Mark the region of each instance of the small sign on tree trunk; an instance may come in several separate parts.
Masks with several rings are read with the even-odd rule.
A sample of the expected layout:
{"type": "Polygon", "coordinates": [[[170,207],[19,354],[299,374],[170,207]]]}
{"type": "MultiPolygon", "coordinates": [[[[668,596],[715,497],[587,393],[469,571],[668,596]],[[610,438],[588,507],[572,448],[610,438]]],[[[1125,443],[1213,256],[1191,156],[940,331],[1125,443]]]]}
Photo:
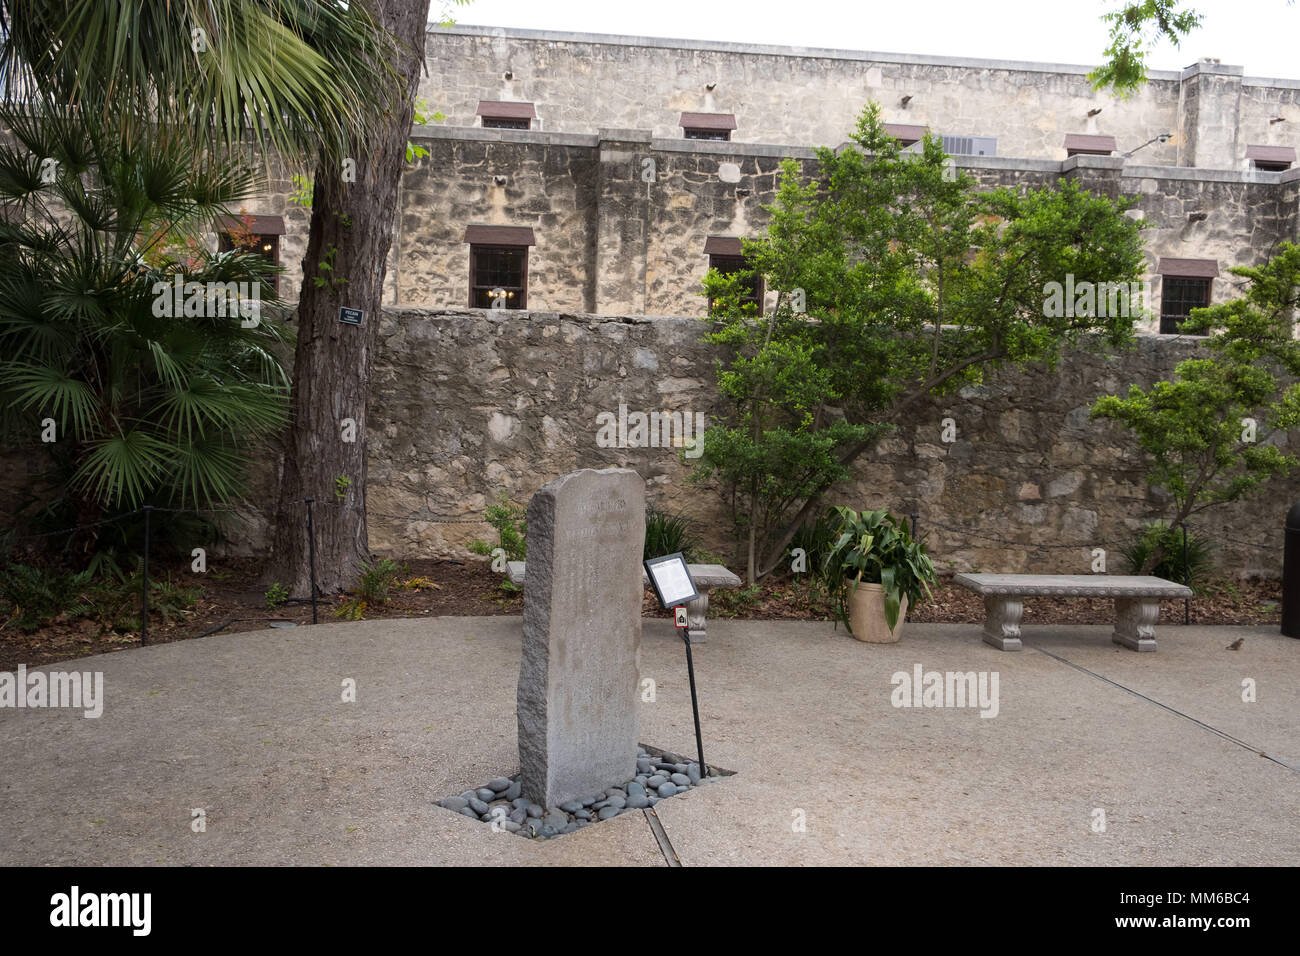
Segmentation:
{"type": "Polygon", "coordinates": [[[339,311],[339,322],[346,324],[350,324],[356,326],[361,326],[364,313],[363,310],[341,307],[339,311]]]}

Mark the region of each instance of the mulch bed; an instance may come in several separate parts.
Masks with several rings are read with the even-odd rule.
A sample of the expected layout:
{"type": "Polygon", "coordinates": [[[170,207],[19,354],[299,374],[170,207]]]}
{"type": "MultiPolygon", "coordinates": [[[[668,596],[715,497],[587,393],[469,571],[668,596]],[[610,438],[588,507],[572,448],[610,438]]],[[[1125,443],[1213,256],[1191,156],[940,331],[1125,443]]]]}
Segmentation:
{"type": "MultiPolygon", "coordinates": [[[[150,619],[150,642],[154,644],[195,638],[216,630],[216,635],[268,628],[274,623],[311,624],[310,604],[290,603],[269,611],[259,579],[262,565],[254,559],[224,561],[201,577],[203,595],[192,610],[169,622],[150,619]]],[[[523,593],[502,588],[503,576],[492,572],[485,560],[408,560],[403,580],[422,577],[427,583],[417,588],[392,590],[389,602],[365,608],[364,619],[451,616],[521,615],[523,593]]],[[[94,622],[86,620],[51,624],[32,634],[21,634],[10,624],[0,625],[0,670],[13,671],[19,663],[37,666],[141,645],[139,632],[100,635],[94,622]]],[[[757,588],[712,592],[708,617],[765,620],[830,620],[829,608],[815,588],[787,578],[765,581],[757,588]]],[[[1280,625],[1280,580],[1218,580],[1190,602],[1190,619],[1193,624],[1240,625],[1280,625]]],[[[1023,624],[1109,624],[1114,611],[1109,601],[1071,598],[1038,598],[1025,601],[1023,624]]],[[[984,616],[982,598],[945,580],[935,589],[933,599],[910,611],[908,619],[915,622],[980,624],[984,616]]],[[[320,623],[336,622],[333,611],[347,600],[347,594],[321,599],[318,610],[320,623]]],[[[1183,622],[1183,601],[1163,601],[1161,621],[1183,622]]],[[[195,583],[188,564],[158,569],[159,576],[170,570],[174,582],[195,583]]],[[[643,610],[647,616],[666,616],[647,589],[643,610]]]]}

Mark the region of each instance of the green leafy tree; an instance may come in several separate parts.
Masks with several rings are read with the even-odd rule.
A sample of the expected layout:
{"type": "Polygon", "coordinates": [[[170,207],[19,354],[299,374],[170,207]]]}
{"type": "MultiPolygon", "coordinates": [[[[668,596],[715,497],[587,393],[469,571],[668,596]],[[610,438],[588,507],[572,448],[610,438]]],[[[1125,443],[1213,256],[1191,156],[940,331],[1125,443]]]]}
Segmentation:
{"type": "Polygon", "coordinates": [[[1132,201],[1092,196],[1067,179],[1050,188],[979,190],[976,181],[952,167],[938,140],[927,136],[919,153],[905,152],[884,129],[877,105],[865,108],[847,148],[818,150],[816,174],[806,181],[792,159],[784,165],[766,237],[744,245],[753,269],[779,290],[776,310],[760,317],[742,297],[749,275],[708,275],[704,290],[713,302],[709,340],[724,346],[728,357],[718,370],[719,388],[729,401],[727,414],[706,432],[694,479],[719,481],[744,544],[748,577],[753,582],[773,571],[799,526],[817,516],[825,492],[849,476],[854,462],[927,399],[979,381],[992,367],[1055,363],[1067,344],[1114,348],[1131,339],[1134,314],[1094,315],[1046,307],[1048,283],[1065,280],[1129,283],[1144,269],[1138,224],[1122,214],[1132,201]]]}
{"type": "Polygon", "coordinates": [[[1177,47],[1183,37],[1201,25],[1203,17],[1192,9],[1181,9],[1180,0],[1135,0],[1125,3],[1117,10],[1105,14],[1103,20],[1109,24],[1110,43],[1105,52],[1106,61],[1087,76],[1095,89],[1108,89],[1121,98],[1130,98],[1147,80],[1146,56],[1158,41],[1165,39],[1177,47]]]}
{"type": "Polygon", "coordinates": [[[12,138],[0,147],[0,402],[9,430],[36,444],[63,468],[61,490],[66,519],[85,524],[144,504],[210,505],[237,496],[252,445],[282,427],[288,414],[288,378],[279,356],[290,337],[274,312],[273,268],[260,256],[240,251],[211,255],[197,238],[255,187],[254,173],[219,152],[196,156],[192,143],[142,119],[104,124],[99,117],[51,100],[33,108],[0,107],[0,120],[12,138]]]}
{"type": "MultiPolygon", "coordinates": [[[[1139,446],[1151,456],[1146,482],[1169,495],[1168,524],[1174,527],[1208,509],[1254,495],[1269,481],[1292,472],[1298,461],[1268,441],[1277,434],[1294,429],[1300,421],[1300,343],[1294,338],[1295,310],[1300,297],[1300,247],[1284,242],[1270,262],[1258,267],[1234,267],[1229,272],[1248,281],[1247,293],[1233,301],[1194,311],[1179,331],[1208,335],[1208,357],[1183,360],[1176,366],[1173,378],[1148,388],[1130,387],[1127,397],[1103,396],[1092,405],[1092,417],[1114,420],[1130,430],[1139,446]]],[[[1148,572],[1166,558],[1164,547],[1156,547],[1147,552],[1143,572],[1148,572]]]]}

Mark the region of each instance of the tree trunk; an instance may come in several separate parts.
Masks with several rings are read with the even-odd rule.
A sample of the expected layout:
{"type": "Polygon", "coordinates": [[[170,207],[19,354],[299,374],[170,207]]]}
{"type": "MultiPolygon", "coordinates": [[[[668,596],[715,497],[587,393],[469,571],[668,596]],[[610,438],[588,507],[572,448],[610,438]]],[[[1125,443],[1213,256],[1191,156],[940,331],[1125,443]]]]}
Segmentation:
{"type": "Polygon", "coordinates": [[[405,85],[404,95],[381,136],[355,145],[348,164],[321,159],[316,170],[309,241],[303,261],[303,287],[299,301],[293,396],[274,538],[271,578],[286,584],[295,596],[308,596],[310,588],[305,498],[314,498],[315,560],[317,587],[328,594],[354,585],[369,554],[365,513],[367,469],[367,411],[373,354],[376,346],[387,257],[391,245],[397,195],[413,114],[413,100],[424,58],[424,39],[429,0],[365,0],[380,25],[396,37],[401,51],[393,66],[405,85]],[[340,322],[340,307],[363,311],[360,327],[340,322]]]}

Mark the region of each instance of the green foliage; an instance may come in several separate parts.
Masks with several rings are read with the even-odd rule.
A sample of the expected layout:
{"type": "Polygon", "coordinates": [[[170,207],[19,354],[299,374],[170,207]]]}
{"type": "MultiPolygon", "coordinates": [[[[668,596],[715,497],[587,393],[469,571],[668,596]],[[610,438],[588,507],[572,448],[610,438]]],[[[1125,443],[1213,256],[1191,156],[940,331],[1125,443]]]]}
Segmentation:
{"type": "Polygon", "coordinates": [[[398,585],[399,577],[408,572],[406,568],[391,559],[383,559],[374,564],[363,563],[361,576],[354,593],[366,604],[386,603],[390,600],[389,592],[398,585]]]}
{"type": "Polygon", "coordinates": [[[335,476],[334,481],[335,487],[334,496],[338,499],[344,499],[351,484],[350,478],[343,476],[335,476]]]}
{"type": "Polygon", "coordinates": [[[903,595],[913,607],[930,594],[930,587],[937,579],[936,570],[921,541],[912,538],[906,524],[884,510],[858,512],[848,507],[834,508],[838,520],[835,530],[836,537],[823,563],[823,573],[830,589],[837,619],[849,626],[847,599],[860,583],[879,584],[883,587],[886,622],[891,631],[896,625],[903,595]]]}
{"type": "Polygon", "coordinates": [[[1110,25],[1110,43],[1105,52],[1106,62],[1087,75],[1095,90],[1108,90],[1122,99],[1127,99],[1147,81],[1146,55],[1156,42],[1164,38],[1177,47],[1181,38],[1200,26],[1203,18],[1193,10],[1179,10],[1179,0],[1131,0],[1118,10],[1105,14],[1103,18],[1110,25]]]}
{"type": "Polygon", "coordinates": [[[267,609],[273,610],[284,604],[289,596],[289,589],[284,585],[278,582],[274,582],[266,591],[264,595],[267,609]]]}
{"type": "MultiPolygon", "coordinates": [[[[1291,473],[1298,460],[1267,441],[1275,434],[1293,429],[1300,423],[1300,344],[1294,337],[1294,310],[1300,295],[1300,247],[1284,242],[1270,262],[1258,267],[1235,267],[1229,271],[1249,281],[1245,296],[1217,306],[1195,310],[1181,330],[1208,335],[1208,358],[1187,359],[1176,366],[1173,380],[1157,382],[1149,389],[1131,386],[1126,397],[1102,396],[1092,406],[1091,417],[1114,420],[1131,431],[1139,446],[1150,456],[1146,482],[1169,495],[1168,523],[1174,526],[1207,509],[1255,494],[1269,481],[1291,473]]],[[[1147,560],[1158,564],[1163,556],[1158,548],[1147,560]]]]}
{"type": "Polygon", "coordinates": [[[338,247],[331,245],[325,249],[317,265],[317,269],[321,274],[313,277],[312,282],[319,288],[328,288],[334,290],[348,283],[347,277],[334,275],[334,262],[339,252],[338,247]]]}
{"type": "MultiPolygon", "coordinates": [[[[139,601],[142,588],[142,562],[137,562],[136,572],[128,577],[86,570],[77,572],[15,563],[0,570],[0,611],[8,623],[25,633],[32,633],[53,623],[68,623],[84,617],[99,623],[101,633],[111,630],[126,631],[139,627],[139,601]]],[[[168,622],[192,610],[201,592],[199,587],[176,585],[169,574],[164,578],[150,576],[150,614],[168,622]]]]}
{"type": "Polygon", "coordinates": [[[1114,349],[1132,339],[1133,316],[1048,315],[1044,289],[1072,274],[1076,281],[1132,282],[1146,269],[1137,224],[1122,214],[1133,202],[1092,196],[1065,179],[1052,188],[979,190],[971,177],[953,172],[937,138],[926,137],[920,152],[905,152],[885,130],[877,104],[863,110],[849,147],[819,150],[816,176],[805,182],[793,159],[784,163],[766,237],[744,243],[748,260],[778,293],[775,310],[759,317],[743,300],[747,275],[707,275],[702,292],[713,300],[708,339],[728,355],[716,374],[727,412],[706,431],[692,480],[718,482],[740,537],[748,539],[747,576],[753,582],[781,564],[794,531],[817,513],[824,492],[848,476],[851,465],[921,402],[981,381],[991,368],[1056,363],[1064,347],[1083,344],[1114,349]]]}
{"type": "MultiPolygon", "coordinates": [[[[418,126],[427,125],[431,122],[442,122],[447,117],[440,111],[432,110],[431,106],[424,100],[416,100],[413,115],[413,125],[418,126]]],[[[410,163],[416,160],[428,157],[430,154],[428,149],[408,141],[406,148],[406,161],[410,163]]]]}
{"type": "Polygon", "coordinates": [[[507,560],[517,561],[526,559],[526,512],[524,508],[513,503],[504,489],[498,491],[495,503],[485,510],[485,519],[498,533],[498,543],[494,545],[480,540],[474,540],[468,545],[470,552],[481,555],[490,555],[497,546],[505,551],[507,560]]]}
{"type": "Polygon", "coordinates": [[[111,509],[131,510],[145,503],[211,506],[239,496],[250,449],[287,421],[288,378],[280,358],[291,334],[272,314],[274,268],[260,256],[239,251],[213,255],[197,243],[202,232],[256,186],[253,173],[228,156],[195,154],[192,147],[156,128],[123,120],[108,129],[61,104],[45,103],[40,109],[0,107],[0,120],[13,134],[0,150],[0,248],[0,402],[11,437],[34,439],[52,418],[57,441],[40,443],[41,454],[68,473],[60,491],[83,525],[111,509]],[[232,294],[243,287],[261,303],[250,316],[232,294]],[[175,316],[175,280],[182,281],[183,314],[175,316]]]}
{"type": "Polygon", "coordinates": [[[290,157],[343,156],[384,129],[406,93],[393,65],[398,59],[396,39],[380,27],[367,3],[325,3],[315,0],[175,0],[165,3],[113,0],[4,0],[6,88],[13,97],[28,95],[35,84],[55,103],[76,103],[86,116],[113,120],[132,117],[167,128],[200,148],[216,142],[230,148],[245,148],[250,136],[262,152],[269,149],[290,157]]]}
{"type": "Polygon", "coordinates": [[[90,604],[84,594],[94,578],[88,571],[74,574],[21,564],[13,564],[0,571],[0,600],[7,620],[25,634],[34,632],[61,615],[71,618],[76,618],[90,609],[90,604]]]}
{"type": "Polygon", "coordinates": [[[788,552],[799,547],[805,551],[807,573],[815,578],[820,577],[827,557],[831,550],[837,537],[836,530],[838,522],[838,516],[832,508],[818,516],[814,521],[806,522],[799,526],[791,540],[788,552]]]}
{"type": "Polygon", "coordinates": [[[313,182],[307,177],[300,174],[294,174],[290,177],[294,187],[288,196],[288,201],[308,210],[312,208],[313,192],[313,182]]]}
{"type": "Polygon", "coordinates": [[[670,514],[651,508],[646,509],[646,530],[643,557],[649,559],[679,552],[686,556],[688,561],[693,560],[697,540],[690,532],[690,521],[682,514],[670,514]]]}
{"type": "Polygon", "coordinates": [[[366,609],[368,603],[360,597],[355,597],[344,602],[333,611],[333,616],[347,621],[356,621],[361,620],[366,609]]]}
{"type": "Polygon", "coordinates": [[[1170,581],[1187,584],[1198,594],[1203,592],[1203,585],[1212,567],[1212,546],[1208,538],[1189,530],[1186,541],[1186,561],[1184,561],[1182,528],[1160,521],[1146,523],[1132,543],[1121,551],[1129,570],[1133,573],[1148,573],[1170,581]],[[1156,560],[1148,567],[1154,556],[1156,560]]]}

